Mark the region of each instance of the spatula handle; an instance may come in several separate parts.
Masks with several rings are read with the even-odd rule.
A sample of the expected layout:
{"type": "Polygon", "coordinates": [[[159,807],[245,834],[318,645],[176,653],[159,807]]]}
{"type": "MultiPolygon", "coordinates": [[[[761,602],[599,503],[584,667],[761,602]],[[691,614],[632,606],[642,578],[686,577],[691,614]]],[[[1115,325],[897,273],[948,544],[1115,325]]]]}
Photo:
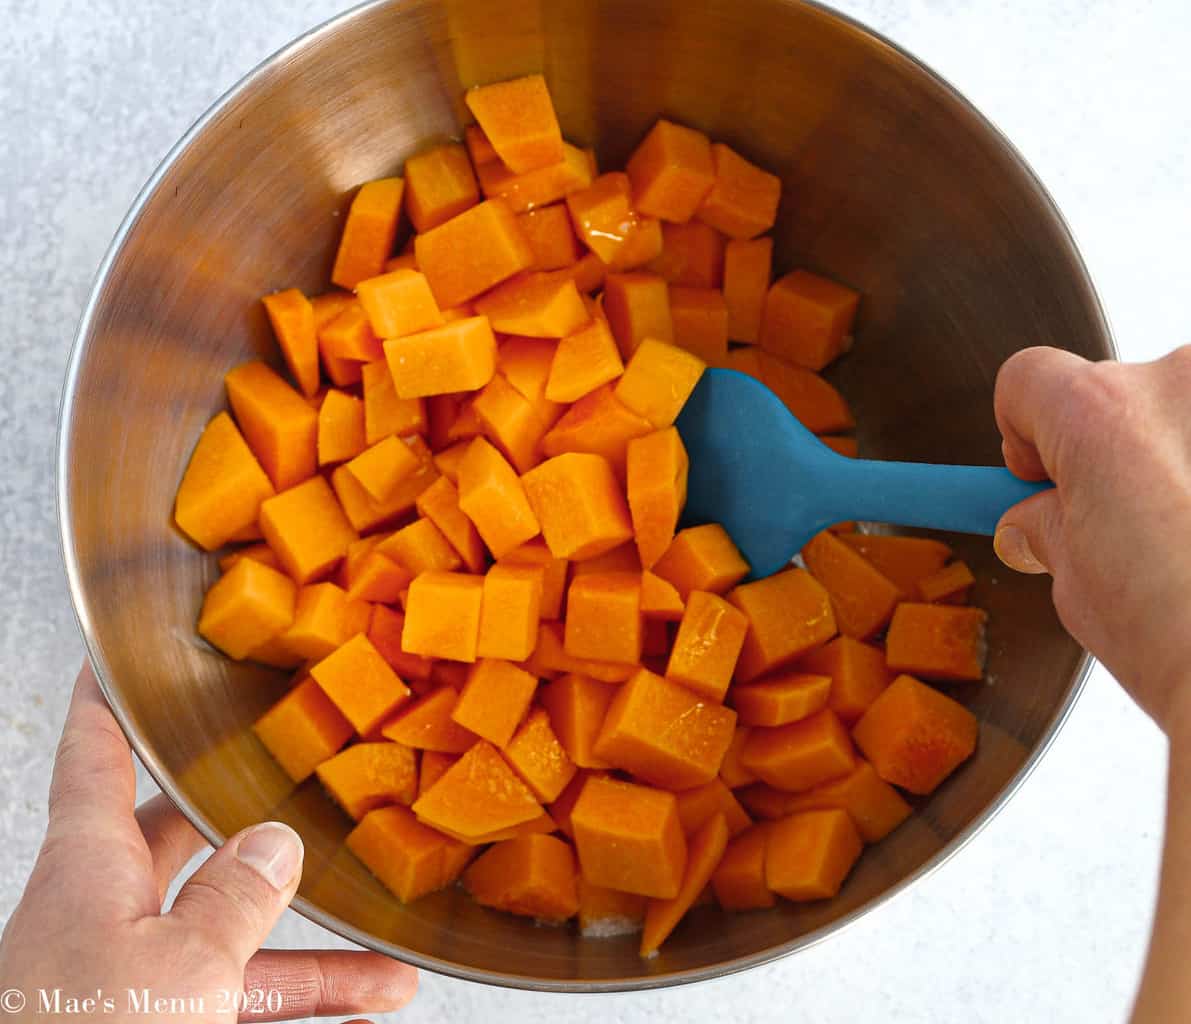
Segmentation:
{"type": "Polygon", "coordinates": [[[842,519],[858,519],[907,526],[989,535],[993,533],[1000,518],[1010,507],[1043,490],[1053,487],[1051,481],[1031,482],[1021,480],[1005,468],[924,464],[845,459],[849,466],[844,481],[849,493],[840,496],[842,519]]]}

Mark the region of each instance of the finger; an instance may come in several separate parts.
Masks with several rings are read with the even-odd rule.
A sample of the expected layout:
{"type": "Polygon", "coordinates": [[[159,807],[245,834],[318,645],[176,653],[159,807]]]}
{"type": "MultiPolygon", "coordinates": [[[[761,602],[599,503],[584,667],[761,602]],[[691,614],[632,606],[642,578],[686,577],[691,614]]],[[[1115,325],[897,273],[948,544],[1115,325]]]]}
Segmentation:
{"type": "Polygon", "coordinates": [[[1019,477],[1038,480],[1047,478],[1051,473],[1048,463],[1048,428],[1051,416],[1071,379],[1089,364],[1086,360],[1067,351],[1052,348],[1036,347],[1017,352],[1001,366],[995,385],[994,408],[997,425],[1004,438],[1002,448],[1007,467],[1019,477]]]}
{"type": "Polygon", "coordinates": [[[258,949],[294,895],[300,878],[303,855],[302,841],[290,827],[278,822],[267,822],[237,834],[211,856],[182,887],[168,916],[179,928],[192,931],[202,944],[229,957],[240,971],[258,949]]]}
{"type": "Polygon", "coordinates": [[[153,873],[158,892],[159,900],[163,900],[172,881],[193,856],[206,846],[205,840],[165,794],[158,794],[137,808],[135,816],[152,857],[153,873]]]}
{"type": "Polygon", "coordinates": [[[1009,509],[1000,519],[994,537],[994,550],[1003,563],[1014,570],[1025,573],[1038,574],[1053,571],[1061,528],[1062,510],[1056,490],[1047,490],[1033,496],[1009,509]]]}
{"type": "Polygon", "coordinates": [[[250,995],[246,1005],[254,1005],[253,993],[261,993],[260,1002],[274,992],[281,1008],[277,1014],[241,1014],[241,1021],[267,1021],[362,1013],[384,1013],[400,1009],[412,999],[417,990],[418,976],[414,968],[377,953],[352,951],[296,951],[262,950],[252,957],[245,970],[244,990],[250,995]]]}
{"type": "Polygon", "coordinates": [[[113,820],[126,822],[129,829],[134,827],[132,813],[135,802],[135,778],[130,747],[106,704],[90,665],[85,663],[77,678],[62,735],[57,750],[49,794],[50,827],[66,825],[76,834],[88,824],[107,824],[113,820]]]}

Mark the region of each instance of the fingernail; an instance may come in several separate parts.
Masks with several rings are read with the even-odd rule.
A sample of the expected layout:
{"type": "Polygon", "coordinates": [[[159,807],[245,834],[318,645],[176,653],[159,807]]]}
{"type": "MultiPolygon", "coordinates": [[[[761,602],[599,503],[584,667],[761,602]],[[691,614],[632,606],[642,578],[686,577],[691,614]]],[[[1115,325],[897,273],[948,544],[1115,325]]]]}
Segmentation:
{"type": "Polygon", "coordinates": [[[1035,574],[1047,573],[1048,569],[1035,555],[1024,532],[1018,526],[1006,525],[997,529],[993,543],[995,552],[1002,562],[1010,568],[1022,573],[1035,574]]]}
{"type": "Polygon", "coordinates": [[[303,844],[297,833],[290,827],[278,822],[267,822],[251,829],[241,838],[236,849],[236,856],[239,861],[255,871],[277,890],[286,890],[300,870],[304,854],[303,844]]]}

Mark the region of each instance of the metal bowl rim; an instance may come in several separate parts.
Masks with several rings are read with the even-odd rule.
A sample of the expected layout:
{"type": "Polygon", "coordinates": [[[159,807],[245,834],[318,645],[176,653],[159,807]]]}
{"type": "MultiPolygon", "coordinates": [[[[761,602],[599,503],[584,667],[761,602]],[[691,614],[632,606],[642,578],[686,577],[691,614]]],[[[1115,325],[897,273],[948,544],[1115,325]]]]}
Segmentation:
{"type": "MultiPolygon", "coordinates": [[[[219,847],[226,839],[182,793],[124,709],[94,636],[88,599],[83,589],[71,530],[69,441],[80,371],[96,311],[114,263],[150,199],[179,158],[224,109],[292,55],[350,21],[393,0],[365,0],[305,32],[263,60],[212,103],[171,148],[139,192],[114,235],[97,270],[72,345],[60,401],[56,445],[56,505],[60,547],[73,609],[101,690],[133,750],[154,780],[211,845],[219,847]]],[[[379,939],[297,896],[291,907],[309,920],[350,941],[421,968],[458,979],[530,991],[584,993],[640,991],[694,983],[723,977],[803,951],[848,927],[942,866],[978,834],[1013,796],[1037,766],[1069,716],[1086,683],[1095,659],[1083,651],[1066,697],[1018,773],[975,819],[938,853],[865,905],[813,932],[753,954],[690,970],[622,979],[561,981],[485,970],[426,955],[379,939]]],[[[1112,359],[1120,358],[1105,311],[1070,227],[1047,188],[1005,133],[938,72],[882,33],[819,0],[781,0],[810,7],[840,21],[916,67],[962,107],[998,143],[1023,177],[1023,183],[1034,188],[1067,241],[1073,261],[1082,276],[1112,359]]]]}

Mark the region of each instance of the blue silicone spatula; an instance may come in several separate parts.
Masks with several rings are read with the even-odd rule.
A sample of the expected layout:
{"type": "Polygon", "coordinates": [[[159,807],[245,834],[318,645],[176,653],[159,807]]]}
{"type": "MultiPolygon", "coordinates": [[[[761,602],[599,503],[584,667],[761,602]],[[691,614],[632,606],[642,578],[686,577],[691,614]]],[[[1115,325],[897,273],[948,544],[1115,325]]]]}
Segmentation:
{"type": "Polygon", "coordinates": [[[841,521],[860,520],[990,535],[1006,509],[1052,484],[1021,481],[1004,468],[907,463],[850,459],[832,451],[794,417],[778,397],[758,380],[734,370],[710,369],[703,374],[676,423],[690,459],[685,524],[717,522],[723,525],[751,566],[754,578],[780,570],[817,532],[841,521]]]}

